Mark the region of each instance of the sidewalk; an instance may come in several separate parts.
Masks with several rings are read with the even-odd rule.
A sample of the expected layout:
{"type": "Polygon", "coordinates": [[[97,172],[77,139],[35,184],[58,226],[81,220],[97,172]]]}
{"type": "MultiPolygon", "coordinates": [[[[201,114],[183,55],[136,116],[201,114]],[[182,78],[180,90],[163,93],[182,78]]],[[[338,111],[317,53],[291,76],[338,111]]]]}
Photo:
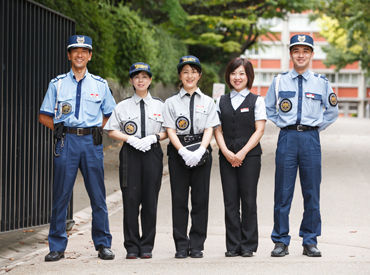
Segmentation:
{"type": "MultiPolygon", "coordinates": [[[[118,274],[270,274],[370,274],[370,213],[369,209],[370,187],[370,120],[348,119],[340,119],[321,135],[323,162],[323,178],[321,188],[322,235],[319,239],[319,247],[323,254],[323,258],[309,258],[302,255],[301,238],[297,237],[303,210],[303,205],[300,187],[297,181],[290,217],[292,241],[290,247],[290,255],[282,258],[271,258],[270,253],[273,247],[270,237],[273,221],[273,193],[274,159],[278,130],[269,122],[262,141],[264,151],[258,193],[259,237],[259,249],[253,258],[236,257],[232,258],[224,258],[225,244],[224,214],[221,185],[219,173],[217,149],[213,152],[214,162],[212,169],[209,212],[208,237],[206,241],[203,260],[189,258],[182,260],[174,258],[175,247],[172,238],[171,204],[169,180],[166,164],[159,200],[156,244],[151,260],[126,260],[122,232],[122,204],[120,191],[113,192],[118,188],[118,175],[113,156],[117,150],[114,146],[105,151],[107,160],[111,157],[112,164],[105,167],[109,188],[112,193],[107,198],[113,242],[112,248],[116,255],[114,261],[105,261],[98,259],[92,244],[90,228],[90,206],[73,215],[76,223],[72,230],[66,253],[66,258],[54,263],[44,263],[44,257],[48,252],[48,247],[44,244],[29,244],[30,248],[37,246],[21,258],[2,262],[5,266],[0,268],[0,273],[21,274],[99,274],[103,273],[118,274]]],[[[35,234],[47,234],[47,226],[44,233],[35,234]]]]}

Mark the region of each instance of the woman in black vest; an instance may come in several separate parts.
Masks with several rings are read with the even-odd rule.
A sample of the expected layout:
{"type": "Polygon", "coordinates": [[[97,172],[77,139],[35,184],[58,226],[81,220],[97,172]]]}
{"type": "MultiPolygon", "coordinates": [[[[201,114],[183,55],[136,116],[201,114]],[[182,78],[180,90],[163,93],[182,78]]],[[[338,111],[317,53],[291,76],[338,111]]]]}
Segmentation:
{"type": "Polygon", "coordinates": [[[251,257],[257,249],[258,243],[257,209],[256,203],[257,187],[261,165],[261,157],[262,151],[259,142],[264,132],[266,117],[266,112],[263,98],[251,93],[254,76],[253,66],[248,60],[238,57],[228,63],[225,74],[225,80],[231,90],[229,94],[223,95],[217,102],[217,109],[222,124],[215,131],[216,140],[220,149],[219,156],[221,177],[223,190],[225,210],[226,238],[226,248],[225,257],[231,257],[236,256],[251,257]]]}

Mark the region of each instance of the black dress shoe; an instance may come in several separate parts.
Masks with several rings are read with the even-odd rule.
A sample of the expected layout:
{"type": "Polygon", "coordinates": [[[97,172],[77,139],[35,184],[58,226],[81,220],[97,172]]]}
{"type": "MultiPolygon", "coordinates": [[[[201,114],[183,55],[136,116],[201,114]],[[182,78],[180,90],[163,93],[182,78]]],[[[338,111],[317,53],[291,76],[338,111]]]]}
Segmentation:
{"type": "Polygon", "coordinates": [[[240,255],[241,254],[237,251],[226,251],[225,254],[226,257],[235,257],[240,255]]]}
{"type": "Polygon", "coordinates": [[[180,251],[176,251],[175,256],[175,258],[187,258],[188,256],[188,251],[186,250],[178,250],[180,251]]]}
{"type": "Polygon", "coordinates": [[[144,252],[140,254],[140,258],[143,259],[148,259],[152,258],[152,253],[150,252],[144,252]]]}
{"type": "Polygon", "coordinates": [[[321,256],[321,251],[319,250],[315,244],[311,244],[309,245],[303,245],[304,249],[303,250],[303,255],[306,255],[310,257],[321,257],[322,255],[321,256]]]}
{"type": "Polygon", "coordinates": [[[64,252],[51,251],[50,253],[45,256],[45,261],[57,261],[61,259],[62,258],[64,258],[64,252]]]}
{"type": "Polygon", "coordinates": [[[115,256],[113,252],[112,252],[110,248],[104,247],[100,247],[98,250],[98,257],[104,260],[111,260],[115,258],[115,256]]]}
{"type": "Polygon", "coordinates": [[[252,257],[253,256],[253,252],[249,250],[243,250],[245,251],[241,251],[240,256],[245,257],[252,257]]]}
{"type": "Polygon", "coordinates": [[[274,257],[282,257],[286,255],[289,255],[288,246],[282,243],[275,243],[275,247],[271,253],[271,256],[274,257]]]}
{"type": "Polygon", "coordinates": [[[126,256],[126,259],[137,259],[138,257],[138,253],[134,252],[128,252],[126,256]]]}
{"type": "Polygon", "coordinates": [[[196,250],[191,250],[190,253],[190,257],[193,258],[203,258],[203,254],[202,251],[196,250]]]}

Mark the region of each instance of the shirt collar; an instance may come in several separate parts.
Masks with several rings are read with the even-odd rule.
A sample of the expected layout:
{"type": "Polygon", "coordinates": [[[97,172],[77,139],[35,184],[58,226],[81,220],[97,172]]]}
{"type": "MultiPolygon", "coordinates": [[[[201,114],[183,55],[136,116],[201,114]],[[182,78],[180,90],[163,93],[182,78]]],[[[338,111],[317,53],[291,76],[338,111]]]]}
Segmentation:
{"type": "Polygon", "coordinates": [[[145,98],[142,98],[136,94],[136,92],[134,93],[133,98],[136,104],[140,104],[138,103],[143,99],[144,101],[144,103],[149,104],[149,102],[152,98],[152,97],[149,91],[148,92],[148,93],[146,97],[145,98]]]}
{"type": "Polygon", "coordinates": [[[251,92],[246,88],[242,90],[243,91],[238,92],[233,89],[230,94],[230,97],[233,98],[239,95],[244,97],[244,98],[251,92]]]}
{"type": "MultiPolygon", "coordinates": [[[[71,78],[77,82],[74,75],[72,68],[71,69],[69,73],[71,78]]],[[[83,76],[82,80],[85,79],[85,78],[88,74],[88,70],[86,67],[86,71],[84,77],[83,76]]]]}
{"type": "MultiPolygon", "coordinates": [[[[183,88],[181,88],[179,93],[181,98],[183,98],[187,93],[187,91],[183,88]]],[[[202,94],[201,89],[200,91],[199,87],[193,92],[201,96],[202,94]]]]}
{"type": "MultiPolygon", "coordinates": [[[[310,70],[306,70],[302,75],[305,80],[307,80],[311,74],[310,70]]],[[[297,77],[298,77],[299,74],[293,69],[290,74],[293,79],[297,77]]]]}

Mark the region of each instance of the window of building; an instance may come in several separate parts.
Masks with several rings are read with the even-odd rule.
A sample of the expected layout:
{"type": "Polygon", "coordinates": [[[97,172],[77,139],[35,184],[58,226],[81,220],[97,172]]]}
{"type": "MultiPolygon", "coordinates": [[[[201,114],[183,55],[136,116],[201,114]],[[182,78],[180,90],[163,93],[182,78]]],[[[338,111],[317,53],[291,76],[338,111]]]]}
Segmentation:
{"type": "Polygon", "coordinates": [[[338,84],[345,85],[358,85],[359,83],[358,84],[359,79],[359,75],[358,74],[344,73],[339,73],[338,76],[338,84]]]}

